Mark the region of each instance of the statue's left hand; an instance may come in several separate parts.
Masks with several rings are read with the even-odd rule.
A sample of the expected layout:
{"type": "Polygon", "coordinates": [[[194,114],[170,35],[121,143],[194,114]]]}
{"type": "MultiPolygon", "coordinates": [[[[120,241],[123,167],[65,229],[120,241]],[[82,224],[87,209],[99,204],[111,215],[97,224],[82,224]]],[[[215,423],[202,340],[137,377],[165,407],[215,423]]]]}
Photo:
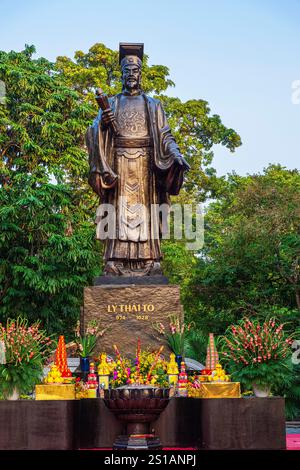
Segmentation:
{"type": "Polygon", "coordinates": [[[92,184],[91,184],[93,189],[98,196],[101,196],[101,178],[99,174],[94,174],[92,178],[92,184]]]}
{"type": "Polygon", "coordinates": [[[190,166],[187,162],[184,157],[180,155],[181,156],[176,156],[175,159],[176,164],[180,165],[178,166],[183,166],[185,171],[186,171],[190,170],[190,166]]]}

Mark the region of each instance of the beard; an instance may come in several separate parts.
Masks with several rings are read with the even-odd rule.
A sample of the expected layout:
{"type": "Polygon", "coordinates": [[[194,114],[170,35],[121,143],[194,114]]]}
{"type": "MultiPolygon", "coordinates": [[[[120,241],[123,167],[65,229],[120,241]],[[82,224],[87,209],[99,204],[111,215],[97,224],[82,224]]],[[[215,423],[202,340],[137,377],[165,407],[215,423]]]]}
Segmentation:
{"type": "Polygon", "coordinates": [[[125,79],[123,83],[124,88],[130,92],[134,92],[140,89],[140,80],[139,80],[135,78],[132,77],[125,79]]]}
{"type": "Polygon", "coordinates": [[[125,84],[126,84],[126,88],[131,89],[137,89],[139,84],[138,85],[138,81],[134,79],[129,79],[131,80],[127,80],[125,84]]]}

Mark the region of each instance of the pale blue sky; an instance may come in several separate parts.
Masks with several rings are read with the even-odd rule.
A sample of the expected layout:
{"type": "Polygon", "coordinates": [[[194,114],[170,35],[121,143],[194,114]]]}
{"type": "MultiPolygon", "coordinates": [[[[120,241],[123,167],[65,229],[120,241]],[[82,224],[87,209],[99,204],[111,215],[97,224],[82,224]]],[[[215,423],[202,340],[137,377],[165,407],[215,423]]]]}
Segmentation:
{"type": "Polygon", "coordinates": [[[172,79],[177,86],[168,93],[183,99],[202,98],[209,102],[212,112],[220,115],[226,125],[238,130],[244,145],[233,154],[216,146],[214,165],[220,175],[233,170],[241,174],[261,171],[269,162],[282,164],[290,168],[299,167],[300,127],[300,105],[291,104],[292,82],[300,79],[300,0],[180,0],[133,0],[126,2],[118,0],[45,0],[0,0],[0,50],[21,50],[25,43],[36,45],[37,54],[54,60],[57,55],[73,56],[73,51],[80,49],[86,52],[95,42],[102,42],[111,48],[118,49],[118,42],[143,42],[151,63],[168,65],[172,79]]]}

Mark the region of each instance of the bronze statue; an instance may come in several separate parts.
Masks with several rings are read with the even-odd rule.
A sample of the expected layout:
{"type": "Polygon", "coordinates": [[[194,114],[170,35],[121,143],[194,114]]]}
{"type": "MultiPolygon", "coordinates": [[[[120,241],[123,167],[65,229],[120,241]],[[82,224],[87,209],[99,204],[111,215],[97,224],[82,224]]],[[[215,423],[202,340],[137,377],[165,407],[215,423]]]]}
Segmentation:
{"type": "Polygon", "coordinates": [[[108,99],[99,90],[96,98],[101,109],[93,124],[87,131],[87,142],[90,166],[89,183],[93,189],[100,197],[100,202],[113,205],[116,210],[116,237],[106,240],[104,256],[106,275],[139,276],[161,274],[160,262],[161,258],[160,239],[154,236],[154,228],[160,225],[157,216],[151,209],[151,205],[169,203],[169,195],[177,195],[182,185],[184,172],[190,168],[181,154],[168,125],[166,117],[160,101],[144,94],[141,88],[141,73],[143,53],[143,44],[130,44],[120,43],[120,63],[122,71],[122,82],[123,88],[121,93],[108,99]]]}

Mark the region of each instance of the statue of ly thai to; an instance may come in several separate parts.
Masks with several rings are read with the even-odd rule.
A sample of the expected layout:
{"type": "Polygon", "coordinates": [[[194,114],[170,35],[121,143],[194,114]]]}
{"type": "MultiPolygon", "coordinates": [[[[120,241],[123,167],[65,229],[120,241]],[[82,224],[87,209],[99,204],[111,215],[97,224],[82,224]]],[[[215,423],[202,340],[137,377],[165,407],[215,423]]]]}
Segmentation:
{"type": "Polygon", "coordinates": [[[178,194],[183,182],[184,172],[190,168],[181,154],[169,127],[161,102],[145,94],[141,88],[141,76],[143,52],[143,44],[130,44],[120,43],[120,63],[122,74],[122,92],[105,100],[103,95],[96,98],[102,107],[92,126],[88,129],[86,138],[89,154],[90,171],[89,176],[89,183],[95,192],[99,195],[101,204],[111,204],[115,210],[115,236],[106,238],[104,254],[105,266],[104,271],[106,275],[127,276],[139,276],[161,274],[160,262],[162,257],[159,238],[154,233],[160,223],[158,212],[150,208],[165,203],[169,204],[169,196],[178,194]]]}

